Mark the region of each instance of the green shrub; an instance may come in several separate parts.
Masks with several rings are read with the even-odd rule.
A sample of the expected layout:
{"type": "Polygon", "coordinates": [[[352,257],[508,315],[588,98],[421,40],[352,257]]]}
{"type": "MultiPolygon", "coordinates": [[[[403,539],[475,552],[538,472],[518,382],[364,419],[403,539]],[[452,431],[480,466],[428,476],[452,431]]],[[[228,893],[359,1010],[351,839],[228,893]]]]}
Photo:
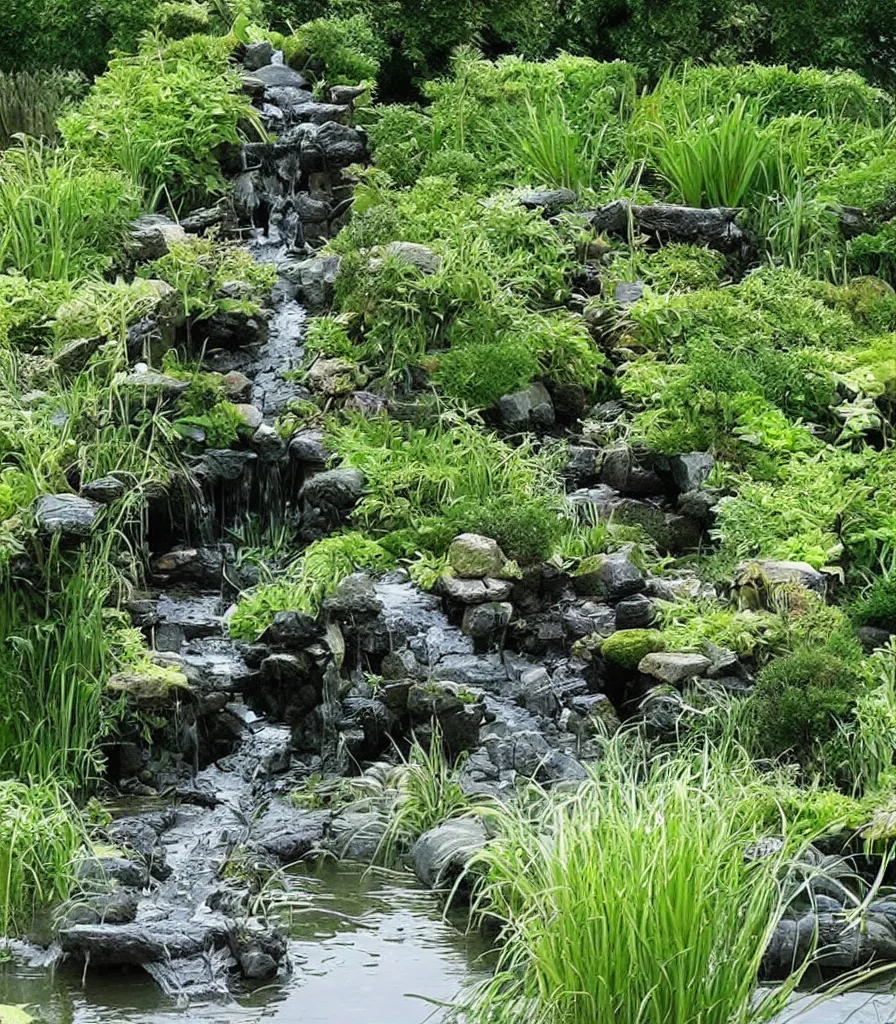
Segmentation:
{"type": "Polygon", "coordinates": [[[387,172],[398,186],[412,186],[420,177],[433,150],[433,128],[430,118],[414,106],[395,104],[376,109],[373,120],[368,129],[373,153],[377,167],[387,172]]]}
{"type": "Polygon", "coordinates": [[[159,279],[174,287],[185,316],[201,320],[223,311],[242,311],[255,316],[260,310],[260,304],[267,296],[276,279],[274,267],[256,261],[244,247],[206,237],[191,237],[171,244],[167,253],[149,265],[140,268],[141,277],[159,279]],[[240,283],[243,295],[238,298],[228,297],[221,292],[222,286],[235,282],[240,283]]]}
{"type": "Polygon", "coordinates": [[[809,768],[819,756],[819,747],[837,734],[839,724],[850,718],[863,684],[863,676],[860,668],[843,660],[821,645],[813,648],[803,648],[771,662],[758,675],[754,694],[749,698],[750,706],[761,748],[768,757],[787,753],[809,768]]]}
{"type": "Polygon", "coordinates": [[[896,576],[887,573],[874,579],[868,590],[852,607],[852,615],[858,625],[868,625],[896,631],[896,576]]]}
{"type": "Polygon", "coordinates": [[[86,6],[78,0],[37,0],[27,3],[22,0],[11,0],[4,8],[4,32],[0,44],[0,70],[8,71],[58,68],[81,71],[89,75],[101,74],[111,53],[117,49],[131,52],[136,49],[138,36],[150,25],[158,0],[99,0],[86,6]]]}
{"type": "Polygon", "coordinates": [[[285,40],[291,62],[306,65],[310,62],[321,62],[324,67],[324,77],[328,84],[355,84],[375,81],[385,47],[375,33],[371,19],[363,13],[347,18],[318,18],[301,25],[292,37],[285,40]]]}
{"type": "Polygon", "coordinates": [[[545,549],[552,531],[552,520],[563,513],[563,497],[556,487],[560,452],[536,453],[529,442],[513,447],[469,420],[447,412],[429,427],[415,427],[382,417],[330,423],[327,442],[346,465],[362,470],[367,481],[367,492],[353,514],[355,524],[370,531],[388,548],[407,557],[423,551],[441,555],[456,534],[484,528],[483,516],[492,517],[507,546],[507,556],[532,557],[545,549]],[[516,505],[517,509],[502,526],[499,516],[516,505]]]}
{"type": "Polygon", "coordinates": [[[517,561],[525,563],[546,559],[552,552],[561,535],[564,523],[557,511],[538,498],[524,499],[517,496],[499,496],[487,501],[481,511],[480,518],[473,523],[474,532],[494,538],[509,557],[517,561]]]}
{"type": "Polygon", "coordinates": [[[48,146],[40,141],[24,140],[21,145],[0,152],[0,272],[16,271],[33,278],[69,280],[106,269],[122,248],[127,223],[137,210],[135,190],[120,173],[99,168],[75,152],[48,146]]]}
{"type": "Polygon", "coordinates": [[[307,548],[300,559],[293,563],[282,576],[262,584],[241,595],[237,606],[229,621],[230,632],[235,637],[245,640],[256,640],[280,611],[293,610],[317,614],[324,599],[335,591],[342,579],[360,569],[381,571],[395,566],[394,556],[380,544],[357,531],[348,531],[316,541],[307,548]]]}
{"type": "Polygon", "coordinates": [[[633,671],[647,654],[665,650],[664,636],[656,630],[644,629],[626,629],[617,631],[601,642],[600,654],[606,659],[622,667],[633,671]]]}
{"type": "Polygon", "coordinates": [[[120,56],[111,61],[107,73],[98,79],[79,110],[64,117],[59,125],[63,137],[72,149],[125,173],[143,189],[148,204],[155,204],[163,190],[175,205],[196,204],[223,191],[225,184],[218,161],[218,147],[240,143],[239,122],[258,125],[257,113],[241,90],[238,74],[228,65],[233,40],[194,36],[162,47],[155,39],[147,40],[135,56],[120,56]]]}
{"type": "Polygon", "coordinates": [[[211,15],[208,5],[197,0],[167,0],[159,4],[155,13],[155,24],[161,34],[168,39],[181,39],[194,34],[207,33],[211,27],[211,15]]]}

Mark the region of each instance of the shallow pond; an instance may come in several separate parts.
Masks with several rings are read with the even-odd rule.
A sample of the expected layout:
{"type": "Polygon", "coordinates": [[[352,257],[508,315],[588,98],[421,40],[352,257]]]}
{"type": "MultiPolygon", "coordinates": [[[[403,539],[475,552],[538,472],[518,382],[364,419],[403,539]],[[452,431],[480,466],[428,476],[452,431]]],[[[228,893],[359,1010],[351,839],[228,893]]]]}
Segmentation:
{"type": "MultiPolygon", "coordinates": [[[[446,1014],[437,1004],[454,1000],[465,981],[488,972],[488,949],[477,936],[466,934],[461,926],[444,920],[435,898],[408,875],[367,871],[350,863],[325,863],[297,874],[295,887],[309,899],[293,916],[290,952],[294,970],[288,978],[227,1002],[181,1003],[176,996],[165,996],[150,977],[138,969],[89,973],[83,986],[80,972],[70,969],[50,970],[13,963],[0,966],[0,1004],[24,1004],[40,1014],[41,1024],[185,1024],[193,1021],[220,1024],[425,1024],[441,1022],[446,1014]]],[[[893,1024],[896,1020],[896,998],[881,987],[881,992],[856,992],[813,1007],[811,997],[801,997],[780,1024],[893,1024]]]]}
{"type": "Polygon", "coordinates": [[[80,972],[65,969],[54,972],[11,964],[0,968],[0,1004],[25,1004],[39,1010],[42,1024],[171,1024],[188,1021],[243,1024],[262,1021],[283,1024],[418,1024],[438,1022],[445,1014],[434,1004],[454,999],[466,979],[486,969],[481,958],[487,953],[481,941],[443,919],[437,901],[408,876],[366,871],[355,864],[327,864],[301,874],[298,887],[311,897],[307,909],[299,909],[293,917],[290,953],[294,971],[284,982],[267,986],[225,1005],[219,1002],[179,1006],[177,998],[164,996],[152,979],[141,971],[90,973],[82,989],[80,972]]]}

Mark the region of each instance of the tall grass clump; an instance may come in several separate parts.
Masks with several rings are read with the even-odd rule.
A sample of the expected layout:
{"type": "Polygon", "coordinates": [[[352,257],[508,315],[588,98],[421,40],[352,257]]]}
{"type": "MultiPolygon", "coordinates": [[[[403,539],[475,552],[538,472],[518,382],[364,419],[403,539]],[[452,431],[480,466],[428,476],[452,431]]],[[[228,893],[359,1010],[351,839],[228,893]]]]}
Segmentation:
{"type": "Polygon", "coordinates": [[[29,277],[44,279],[71,279],[105,269],[121,247],[127,222],[137,211],[136,191],[119,172],[99,168],[75,153],[48,145],[44,141],[22,137],[19,144],[0,153],[0,271],[17,271],[29,277]]]}
{"type": "Polygon", "coordinates": [[[12,144],[15,136],[20,133],[54,142],[56,137],[56,121],[67,105],[81,97],[87,86],[86,79],[76,72],[66,72],[54,69],[49,71],[38,71],[0,72],[0,150],[12,144]]]}
{"type": "Polygon", "coordinates": [[[797,841],[786,842],[780,852],[753,860],[745,858],[745,847],[763,834],[755,797],[761,789],[756,772],[743,756],[706,746],[647,763],[625,751],[624,740],[610,743],[606,759],[583,786],[571,795],[545,795],[536,805],[510,806],[496,811],[496,838],[473,862],[472,869],[487,872],[478,907],[501,921],[504,941],[496,976],[476,990],[468,1019],[488,1022],[528,1020],[540,1024],[592,1024],[596,1021],[623,1021],[627,1024],[761,1024],[778,1014],[805,971],[799,966],[789,980],[756,998],[756,984],[765,947],[788,902],[781,885],[786,859],[796,851],[797,841]]]}
{"type": "Polygon", "coordinates": [[[65,899],[69,896],[74,880],[73,861],[86,840],[83,824],[75,806],[60,786],[53,782],[30,784],[7,780],[0,782],[0,934],[12,934],[26,926],[34,911],[65,899]]]}

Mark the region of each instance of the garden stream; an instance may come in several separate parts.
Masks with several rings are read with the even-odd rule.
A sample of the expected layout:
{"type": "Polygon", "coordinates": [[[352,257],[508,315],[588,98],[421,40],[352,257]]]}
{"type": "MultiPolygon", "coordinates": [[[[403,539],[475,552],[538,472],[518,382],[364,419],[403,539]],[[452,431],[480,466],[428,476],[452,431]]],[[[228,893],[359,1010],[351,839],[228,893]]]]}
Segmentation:
{"type": "MultiPolygon", "coordinates": [[[[12,947],[12,960],[0,965],[0,1003],[39,1008],[42,1024],[159,1024],[183,1020],[217,1022],[275,1021],[290,1024],[415,1024],[444,1019],[444,1004],[457,998],[465,984],[489,969],[488,945],[459,921],[444,917],[440,902],[408,873],[386,872],[345,861],[323,859],[309,866],[287,868],[267,913],[284,918],[287,941],[276,980],[229,989],[226,983],[227,942],[209,940],[229,912],[234,887],[221,878],[220,866],[247,840],[275,849],[282,864],[297,860],[316,845],[316,836],[303,837],[296,809],[283,798],[301,776],[291,763],[291,730],[247,709],[242,700],[240,679],[249,674],[238,645],[227,638],[222,594],[197,588],[196,592],[161,592],[156,595],[164,626],[155,636],[157,647],[178,655],[214,692],[227,694],[234,731],[240,736],[231,754],[200,767],[196,734],[184,733],[184,763],[196,762],[190,779],[176,781],[181,798],[173,809],[162,800],[114,809],[132,821],[167,820],[155,833],[167,867],[156,883],[144,887],[133,922],[77,925],[66,949],[81,956],[61,962],[58,943],[46,949],[23,942],[12,947]],[[137,945],[178,948],[171,961],[156,957],[139,968],[139,952],[102,957],[121,934],[137,945]]],[[[301,389],[283,374],[298,368],[304,313],[288,283],[281,279],[274,292],[274,308],[267,339],[252,357],[238,350],[220,370],[240,370],[253,380],[252,402],[268,424],[301,389]]],[[[473,655],[459,631],[401,581],[376,584],[388,627],[391,601],[401,605],[402,619],[419,619],[413,630],[447,657],[484,676],[497,670],[495,656],[473,655]]],[[[866,991],[800,1013],[799,1024],[871,1024],[896,1019],[896,998],[866,991]]],[[[275,518],[282,488],[278,465],[266,467],[260,458],[253,485],[260,507],[275,518]]],[[[526,713],[500,695],[489,695],[489,709],[508,736],[537,727],[526,713]]],[[[336,727],[327,718],[339,712],[339,698],[324,688],[321,721],[322,744],[332,750],[336,727]]],[[[258,259],[276,259],[279,242],[275,232],[270,240],[251,243],[258,259]]],[[[248,495],[236,484],[225,495],[224,508],[233,511],[248,495]]],[[[260,938],[248,955],[265,956],[264,939],[260,938]]]]}

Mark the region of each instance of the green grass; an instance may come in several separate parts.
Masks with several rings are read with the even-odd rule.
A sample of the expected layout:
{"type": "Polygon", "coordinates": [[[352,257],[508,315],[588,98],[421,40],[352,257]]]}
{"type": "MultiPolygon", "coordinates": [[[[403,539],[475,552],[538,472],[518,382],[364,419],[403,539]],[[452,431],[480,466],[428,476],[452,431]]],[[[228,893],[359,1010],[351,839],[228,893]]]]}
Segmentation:
{"type": "MultiPolygon", "coordinates": [[[[780,881],[783,869],[805,840],[802,836],[786,842],[781,852],[747,864],[744,848],[764,833],[756,798],[763,788],[761,777],[737,751],[719,752],[708,746],[647,762],[625,748],[625,737],[609,745],[607,757],[573,795],[545,795],[535,802],[490,811],[498,835],[474,860],[470,870],[487,873],[476,906],[504,926],[497,975],[480,986],[465,1009],[467,1021],[532,1021],[536,1024],[591,1024],[595,1021],[624,1021],[628,1024],[696,1024],[707,1021],[729,1024],[761,1024],[777,1015],[804,974],[799,967],[785,984],[755,994],[764,947],[788,903],[780,881]]],[[[775,830],[788,835],[788,823],[781,820],[775,830]]]]}
{"type": "Polygon", "coordinates": [[[21,931],[29,926],[33,912],[68,898],[74,881],[73,860],[87,840],[81,817],[65,790],[54,782],[30,784],[0,780],[0,935],[7,936],[21,931]]]}

